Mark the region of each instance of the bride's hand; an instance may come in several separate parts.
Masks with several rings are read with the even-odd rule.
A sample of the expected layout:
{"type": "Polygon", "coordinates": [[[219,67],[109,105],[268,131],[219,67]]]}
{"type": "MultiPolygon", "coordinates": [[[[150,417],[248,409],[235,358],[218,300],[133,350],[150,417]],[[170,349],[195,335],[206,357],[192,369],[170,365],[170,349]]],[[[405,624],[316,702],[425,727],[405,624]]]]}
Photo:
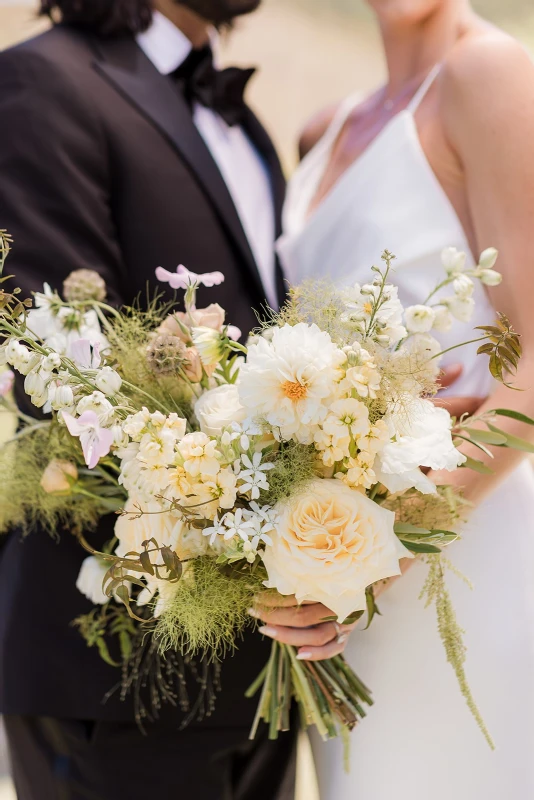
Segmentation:
{"type": "MultiPolygon", "coordinates": [[[[439,393],[434,400],[434,405],[445,408],[454,417],[458,419],[465,414],[471,416],[475,414],[485,401],[486,397],[476,396],[448,396],[445,398],[440,398],[439,393]]],[[[463,372],[463,366],[460,364],[456,364],[443,368],[439,381],[440,389],[450,388],[461,376],[463,372]]]]}
{"type": "Polygon", "coordinates": [[[294,646],[298,649],[297,658],[301,660],[318,661],[328,659],[344,652],[350,633],[357,625],[342,625],[333,621],[324,621],[334,616],[333,612],[320,603],[304,603],[299,605],[295,597],[285,597],[268,594],[264,594],[257,598],[256,607],[248,612],[255,618],[266,624],[258,629],[260,633],[282,643],[294,646]]]}

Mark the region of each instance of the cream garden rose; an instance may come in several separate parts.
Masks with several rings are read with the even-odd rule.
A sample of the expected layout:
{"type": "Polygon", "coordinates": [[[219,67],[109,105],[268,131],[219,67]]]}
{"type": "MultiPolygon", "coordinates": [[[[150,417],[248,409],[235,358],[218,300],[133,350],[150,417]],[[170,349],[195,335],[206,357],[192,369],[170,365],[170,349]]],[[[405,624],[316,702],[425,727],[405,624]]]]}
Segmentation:
{"type": "Polygon", "coordinates": [[[400,542],[394,532],[394,513],[382,508],[364,495],[351,489],[336,479],[317,479],[298,497],[279,505],[277,511],[279,516],[272,546],[266,547],[263,558],[268,574],[267,587],[275,589],[282,595],[295,595],[299,602],[309,601],[322,602],[342,621],[355,612],[366,609],[365,589],[377,581],[400,574],[399,559],[414,557],[400,542]]]}

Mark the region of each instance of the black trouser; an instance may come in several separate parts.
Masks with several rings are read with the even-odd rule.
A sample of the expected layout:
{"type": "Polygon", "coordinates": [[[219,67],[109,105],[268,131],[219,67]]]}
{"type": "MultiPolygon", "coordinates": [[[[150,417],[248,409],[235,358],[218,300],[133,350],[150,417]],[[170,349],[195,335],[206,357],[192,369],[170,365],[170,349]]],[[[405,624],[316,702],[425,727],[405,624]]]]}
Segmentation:
{"type": "Polygon", "coordinates": [[[181,732],[154,726],[145,737],[135,724],[85,721],[58,720],[51,718],[8,715],[4,718],[18,800],[293,800],[296,754],[295,735],[285,734],[275,742],[268,741],[265,730],[257,741],[248,742],[248,730],[230,728],[190,727],[181,732]]]}

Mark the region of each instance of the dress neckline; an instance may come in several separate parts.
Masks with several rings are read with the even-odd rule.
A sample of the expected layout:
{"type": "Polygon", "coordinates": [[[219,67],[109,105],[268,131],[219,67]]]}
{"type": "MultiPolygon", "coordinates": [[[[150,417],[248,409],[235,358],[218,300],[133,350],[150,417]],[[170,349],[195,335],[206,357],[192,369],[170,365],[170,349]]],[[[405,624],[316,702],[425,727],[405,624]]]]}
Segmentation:
{"type": "MultiPolygon", "coordinates": [[[[313,209],[311,206],[315,198],[330,162],[330,158],[340,135],[349,117],[362,99],[360,93],[350,95],[342,104],[327,130],[302,162],[303,168],[306,161],[313,161],[315,157],[319,158],[323,157],[324,167],[318,174],[303,212],[302,227],[306,227],[321,212],[322,208],[345,182],[351,177],[353,172],[357,172],[361,165],[382,141],[397,122],[409,116],[412,120],[419,146],[429,169],[435,174],[422,147],[415,119],[415,114],[440,72],[443,64],[438,63],[430,71],[406,107],[392,116],[377,134],[339,177],[317,205],[313,209]]],[[[450,202],[437,178],[436,181],[446,198],[450,202]]]]}

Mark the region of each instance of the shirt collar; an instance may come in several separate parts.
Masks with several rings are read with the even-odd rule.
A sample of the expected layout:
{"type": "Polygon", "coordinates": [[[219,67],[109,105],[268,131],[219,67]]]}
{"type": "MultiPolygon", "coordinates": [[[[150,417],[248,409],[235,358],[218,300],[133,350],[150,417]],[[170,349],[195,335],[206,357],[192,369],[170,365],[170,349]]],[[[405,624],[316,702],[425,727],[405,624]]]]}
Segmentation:
{"type": "Polygon", "coordinates": [[[186,59],[192,49],[192,43],[178,27],[160,12],[154,10],[153,19],[151,25],[145,32],[138,34],[136,38],[139,46],[161,74],[168,75],[175,71],[186,59]]]}

